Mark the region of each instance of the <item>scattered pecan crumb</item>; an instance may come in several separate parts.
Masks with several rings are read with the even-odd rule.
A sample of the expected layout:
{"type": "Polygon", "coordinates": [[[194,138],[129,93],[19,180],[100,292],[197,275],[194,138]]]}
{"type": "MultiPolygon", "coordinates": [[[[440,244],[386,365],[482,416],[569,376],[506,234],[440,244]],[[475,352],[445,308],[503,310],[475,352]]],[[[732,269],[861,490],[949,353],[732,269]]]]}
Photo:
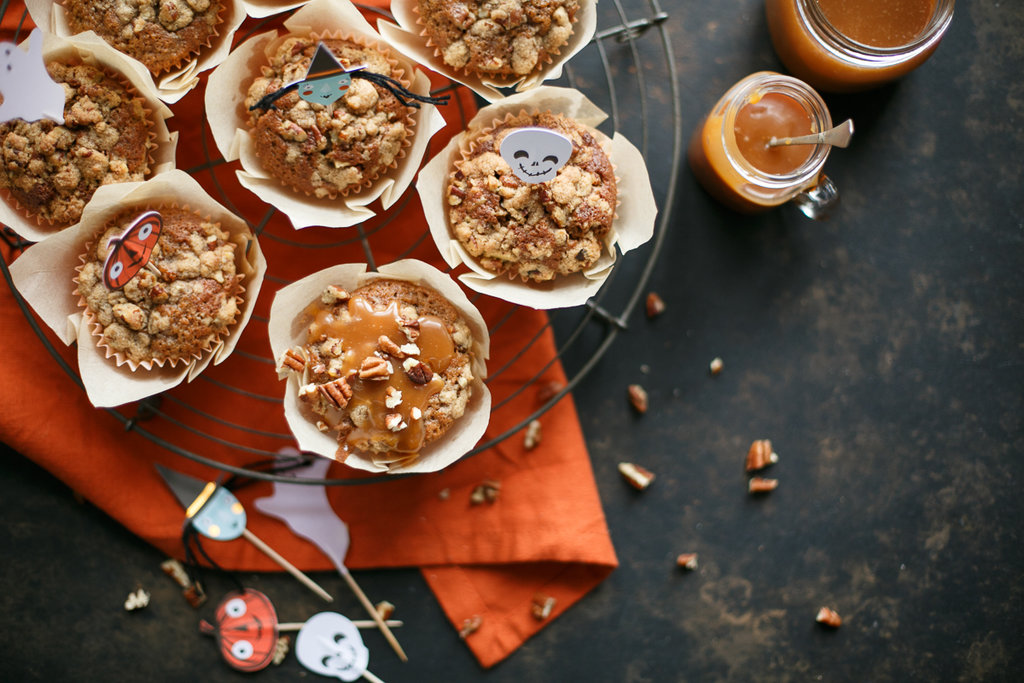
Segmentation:
{"type": "Polygon", "coordinates": [[[823,606],[819,610],[816,616],[816,622],[834,628],[839,628],[842,622],[840,615],[831,608],[823,606]]]}
{"type": "Polygon", "coordinates": [[[476,505],[484,503],[494,503],[498,498],[500,494],[501,486],[500,482],[493,480],[486,480],[475,487],[471,494],[470,499],[471,504],[476,505]]]}
{"type": "Polygon", "coordinates": [[[658,293],[652,291],[647,294],[646,301],[646,313],[649,318],[653,318],[663,313],[666,307],[664,302],[658,293]]]}
{"type": "Polygon", "coordinates": [[[451,492],[449,488],[443,488],[438,494],[439,500],[445,501],[449,499],[451,492]]]}
{"type": "Polygon", "coordinates": [[[541,383],[537,388],[535,398],[537,404],[541,405],[545,404],[561,391],[566,386],[563,382],[556,380],[552,380],[541,383]]]}
{"type": "Polygon", "coordinates": [[[408,358],[403,365],[403,367],[411,381],[421,385],[429,383],[433,378],[433,371],[424,363],[413,358],[408,358]]]}
{"type": "Polygon", "coordinates": [[[644,490],[653,482],[655,475],[650,471],[636,464],[625,462],[621,462],[617,465],[619,471],[629,484],[638,490],[644,490]]]}
{"type": "Polygon", "coordinates": [[[542,426],[539,419],[535,419],[530,422],[525,431],[524,438],[524,448],[527,450],[531,450],[535,448],[540,444],[542,436],[542,426]]]}
{"type": "Polygon", "coordinates": [[[380,351],[398,359],[405,358],[405,354],[397,343],[392,340],[386,335],[380,335],[378,339],[378,347],[380,351]]]}
{"type": "Polygon", "coordinates": [[[748,493],[765,493],[775,490],[778,486],[778,480],[756,476],[751,478],[748,484],[748,493]]]}
{"type": "Polygon", "coordinates": [[[340,378],[317,386],[317,390],[326,398],[340,408],[344,408],[353,395],[353,390],[344,378],[340,378]]]}
{"type": "Polygon", "coordinates": [[[538,593],[533,598],[531,608],[531,612],[534,618],[540,621],[546,620],[551,614],[557,602],[554,597],[547,595],[538,593]]]}
{"type": "Polygon", "coordinates": [[[200,583],[194,582],[190,579],[183,565],[177,560],[170,558],[161,563],[161,569],[179,585],[183,589],[182,593],[186,600],[193,608],[197,608],[204,604],[207,597],[200,583]]]}
{"type": "Polygon", "coordinates": [[[474,615],[464,620],[462,627],[459,631],[459,636],[461,639],[465,639],[471,634],[478,630],[482,623],[482,617],[478,615],[474,615]]]}
{"type": "Polygon", "coordinates": [[[290,649],[290,637],[287,635],[282,635],[276,640],[272,662],[275,666],[279,666],[285,659],[290,649]]]}
{"type": "Polygon", "coordinates": [[[722,371],[724,365],[723,360],[719,357],[715,357],[710,361],[709,366],[709,370],[712,376],[717,375],[722,371]]]}
{"type": "Polygon", "coordinates": [[[393,432],[398,432],[403,430],[408,426],[399,413],[388,413],[384,419],[385,425],[387,429],[393,432]]]}
{"type": "Polygon", "coordinates": [[[697,553],[682,553],[677,556],[676,562],[678,567],[689,570],[695,570],[698,566],[698,557],[697,553]]]}
{"type": "Polygon", "coordinates": [[[287,368],[300,373],[305,368],[306,362],[301,350],[302,349],[289,349],[285,351],[280,364],[281,368],[287,368]]]}
{"type": "Polygon", "coordinates": [[[349,293],[342,288],[335,285],[329,285],[321,294],[321,301],[326,305],[330,305],[341,302],[347,301],[350,297],[349,293]]]}
{"type": "Polygon", "coordinates": [[[385,600],[376,603],[375,608],[381,619],[384,620],[391,618],[395,611],[395,605],[385,600]]]}
{"type": "Polygon", "coordinates": [[[745,463],[745,467],[748,472],[759,470],[767,467],[778,462],[778,455],[773,451],[771,441],[767,439],[754,440],[749,448],[745,463]]]}
{"type": "Polygon", "coordinates": [[[645,389],[640,384],[632,384],[628,386],[628,397],[631,404],[636,411],[642,414],[646,412],[648,408],[648,395],[645,389]]]}
{"type": "Polygon", "coordinates": [[[150,593],[146,591],[141,587],[137,587],[135,591],[129,594],[124,603],[124,609],[127,611],[134,611],[148,606],[150,599],[150,593]]]}

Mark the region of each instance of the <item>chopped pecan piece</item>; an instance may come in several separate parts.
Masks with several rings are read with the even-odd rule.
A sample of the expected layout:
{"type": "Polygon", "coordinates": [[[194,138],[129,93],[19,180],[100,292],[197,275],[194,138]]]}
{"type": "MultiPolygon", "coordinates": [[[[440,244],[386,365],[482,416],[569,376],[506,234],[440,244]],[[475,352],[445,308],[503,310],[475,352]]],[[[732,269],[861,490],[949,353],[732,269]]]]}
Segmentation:
{"type": "Polygon", "coordinates": [[[823,606],[819,610],[816,616],[816,621],[826,626],[837,628],[841,625],[842,621],[840,615],[831,608],[823,606]]]}
{"type": "Polygon", "coordinates": [[[339,379],[317,386],[319,392],[336,406],[342,408],[346,407],[354,392],[344,377],[339,379]]]}
{"type": "Polygon", "coordinates": [[[645,389],[640,384],[632,384],[628,386],[628,395],[630,403],[637,412],[642,414],[646,412],[648,408],[648,395],[645,389]]]}
{"type": "Polygon", "coordinates": [[[330,285],[324,289],[321,295],[321,301],[326,305],[331,305],[335,303],[346,301],[350,298],[349,293],[344,289],[335,285],[330,285]]]}
{"type": "Polygon", "coordinates": [[[617,465],[619,471],[629,484],[638,490],[644,490],[653,482],[655,475],[650,471],[636,464],[626,462],[622,462],[617,465]]]}
{"type": "Polygon", "coordinates": [[[666,307],[664,302],[658,293],[651,291],[653,292],[648,293],[646,300],[646,313],[649,318],[653,318],[664,312],[666,307]]]}
{"type": "Polygon", "coordinates": [[[537,593],[532,599],[531,612],[533,617],[539,621],[547,619],[551,614],[557,602],[555,598],[551,596],[537,593]]]}
{"type": "Polygon", "coordinates": [[[556,380],[551,380],[541,383],[537,388],[535,398],[537,404],[541,405],[545,404],[549,401],[563,389],[565,385],[563,382],[556,380]]]}
{"type": "Polygon", "coordinates": [[[713,376],[720,374],[724,366],[723,360],[719,357],[715,357],[709,364],[709,371],[713,376]]]}
{"type": "Polygon", "coordinates": [[[403,366],[411,381],[417,384],[428,384],[433,378],[433,371],[424,363],[413,358],[408,358],[403,366]]]}
{"type": "Polygon", "coordinates": [[[524,436],[524,448],[527,450],[531,450],[540,444],[542,436],[542,426],[540,420],[536,419],[530,422],[526,429],[524,436]]]}
{"type": "Polygon", "coordinates": [[[306,361],[302,353],[301,349],[296,348],[292,348],[285,351],[282,357],[280,364],[282,368],[286,367],[299,373],[305,369],[306,361]]]}
{"type": "Polygon", "coordinates": [[[459,631],[459,636],[461,639],[465,639],[470,635],[479,629],[482,624],[482,617],[478,615],[474,615],[464,620],[462,628],[459,631]]]}
{"type": "Polygon", "coordinates": [[[775,490],[778,486],[778,480],[756,476],[751,478],[748,484],[748,492],[753,494],[758,493],[766,493],[775,490]]]}
{"type": "Polygon", "coordinates": [[[698,557],[697,553],[682,553],[677,556],[677,566],[684,569],[691,570],[697,569],[698,565],[698,557]]]}
{"type": "Polygon", "coordinates": [[[486,480],[472,490],[470,500],[471,504],[494,503],[498,498],[500,494],[501,486],[500,482],[493,480],[486,480]]]}
{"type": "Polygon", "coordinates": [[[385,425],[391,432],[398,432],[406,428],[407,424],[399,413],[390,413],[385,416],[385,425]]]}
{"type": "Polygon", "coordinates": [[[389,385],[385,390],[385,406],[389,409],[393,409],[402,403],[402,392],[394,387],[389,385]]]}
{"type": "Polygon", "coordinates": [[[376,603],[375,608],[381,619],[386,620],[391,618],[395,611],[395,605],[385,600],[376,603]]]}
{"type": "Polygon", "coordinates": [[[393,371],[393,369],[389,361],[380,357],[371,355],[364,358],[358,373],[358,378],[366,380],[383,380],[388,378],[393,371]]]}
{"type": "Polygon", "coordinates": [[[380,351],[396,358],[401,359],[406,357],[406,355],[398,345],[386,335],[380,335],[378,339],[378,347],[380,351]]]}
{"type": "Polygon", "coordinates": [[[772,443],[767,438],[753,441],[748,451],[745,464],[746,471],[750,472],[762,469],[778,462],[778,455],[772,449],[772,443]]]}
{"type": "Polygon", "coordinates": [[[400,322],[400,326],[408,341],[410,342],[414,342],[420,337],[420,323],[418,319],[414,320],[403,320],[400,322]]]}

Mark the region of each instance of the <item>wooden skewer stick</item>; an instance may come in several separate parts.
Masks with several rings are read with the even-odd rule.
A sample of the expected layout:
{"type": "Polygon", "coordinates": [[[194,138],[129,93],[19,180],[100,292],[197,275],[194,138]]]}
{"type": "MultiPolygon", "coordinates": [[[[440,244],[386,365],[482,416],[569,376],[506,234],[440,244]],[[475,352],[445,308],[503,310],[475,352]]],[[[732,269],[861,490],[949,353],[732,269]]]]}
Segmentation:
{"type": "MultiPolygon", "coordinates": [[[[300,631],[305,622],[285,622],[279,623],[277,627],[279,632],[300,631]]],[[[351,623],[357,628],[365,629],[372,628],[377,628],[377,623],[372,620],[351,620],[351,623]]],[[[392,628],[404,626],[404,622],[400,620],[386,620],[386,624],[392,628]]]]}
{"type": "Polygon", "coordinates": [[[824,132],[802,136],[777,138],[773,136],[768,143],[768,147],[781,146],[787,146],[797,144],[827,144],[832,146],[844,148],[848,146],[854,130],[852,119],[848,119],[842,123],[824,132]]]}
{"type": "Polygon", "coordinates": [[[340,573],[379,628],[387,641],[402,661],[407,663],[408,657],[394,635],[375,607],[358,585],[345,566],[342,565],[338,567],[340,573]]]}
{"type": "Polygon", "coordinates": [[[385,683],[382,680],[367,670],[363,672],[362,676],[371,683],[385,683]]]}
{"type": "Polygon", "coordinates": [[[242,531],[244,536],[248,540],[277,563],[294,577],[320,597],[327,602],[333,602],[333,597],[306,575],[246,528],[242,531]]]}

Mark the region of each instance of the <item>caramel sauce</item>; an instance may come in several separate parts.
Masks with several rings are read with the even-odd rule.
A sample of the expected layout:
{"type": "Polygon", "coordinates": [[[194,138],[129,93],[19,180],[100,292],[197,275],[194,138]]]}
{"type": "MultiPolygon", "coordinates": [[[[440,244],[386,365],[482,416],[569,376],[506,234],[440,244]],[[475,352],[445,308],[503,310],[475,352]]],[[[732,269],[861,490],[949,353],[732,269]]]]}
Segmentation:
{"type": "Polygon", "coordinates": [[[813,145],[799,145],[770,147],[768,143],[772,137],[780,138],[801,136],[814,132],[811,118],[799,103],[787,95],[769,92],[741,107],[735,118],[734,125],[737,149],[748,162],[765,173],[782,175],[794,172],[812,155],[813,145]]]}
{"type": "Polygon", "coordinates": [[[936,0],[817,0],[820,9],[831,24],[844,35],[865,45],[885,48],[908,45],[924,32],[935,11],[936,0]]]}
{"type": "MultiPolygon", "coordinates": [[[[435,374],[425,385],[414,382],[403,368],[404,359],[390,356],[379,349],[378,340],[382,335],[389,337],[398,347],[409,343],[403,328],[398,304],[393,302],[383,311],[374,311],[369,301],[357,296],[347,301],[348,318],[337,317],[319,302],[312,304],[306,314],[312,319],[308,329],[307,342],[313,345],[331,337],[342,342],[342,366],[339,377],[345,377],[354,392],[346,409],[350,415],[366,407],[369,418],[363,426],[356,426],[350,431],[341,447],[343,454],[355,450],[369,452],[366,446],[371,440],[376,443],[388,443],[390,452],[400,454],[416,454],[422,447],[426,432],[423,418],[428,401],[443,388],[444,382],[440,375],[447,369],[455,354],[455,347],[445,323],[434,316],[419,316],[419,335],[413,343],[419,348],[419,353],[410,355],[427,365],[435,374]],[[364,359],[377,355],[390,362],[392,371],[387,379],[359,379],[358,374],[364,359]],[[398,431],[391,431],[384,422],[388,414],[399,414],[406,426],[398,431]],[[390,409],[386,404],[388,387],[401,392],[401,403],[390,409]],[[419,410],[419,418],[413,417],[414,409],[419,410]]],[[[328,425],[336,429],[337,424],[328,425]]]]}

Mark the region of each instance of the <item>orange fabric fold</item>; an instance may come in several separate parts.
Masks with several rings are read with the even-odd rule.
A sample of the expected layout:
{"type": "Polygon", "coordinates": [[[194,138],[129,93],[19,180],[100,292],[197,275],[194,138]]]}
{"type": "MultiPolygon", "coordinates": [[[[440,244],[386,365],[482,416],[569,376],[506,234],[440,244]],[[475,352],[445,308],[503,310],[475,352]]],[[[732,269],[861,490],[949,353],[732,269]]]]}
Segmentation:
{"type": "MultiPolygon", "coordinates": [[[[237,163],[206,166],[209,159],[218,159],[214,142],[202,123],[204,79],[198,88],[174,105],[169,127],[180,132],[177,167],[191,171],[212,196],[261,227],[259,240],[270,266],[254,314],[231,358],[192,381],[163,394],[155,414],[126,431],[123,421],[137,415],[135,403],[110,411],[94,409],[77,382],[75,351],[65,346],[29,312],[24,312],[9,283],[0,288],[0,344],[11,351],[0,358],[0,439],[54,474],[135,534],[171,556],[181,558],[183,510],[157,474],[154,462],[208,480],[223,473],[175,453],[175,447],[235,466],[250,464],[291,443],[282,409],[283,384],[277,379],[266,333],[267,314],[277,287],[331,264],[367,260],[357,228],[293,230],[288,220],[236,183],[237,163]]],[[[556,598],[555,617],[600,583],[617,565],[575,408],[568,396],[542,416],[543,442],[527,452],[520,433],[439,473],[369,483],[327,487],[333,509],[349,526],[351,544],[346,562],[351,569],[418,566],[455,629],[474,614],[482,617],[481,627],[465,641],[485,668],[500,661],[546,624],[531,616],[531,600],[539,592],[556,598]],[[471,505],[470,492],[486,478],[501,482],[500,498],[492,504],[471,505]]],[[[506,432],[539,407],[536,386],[565,379],[546,314],[469,292],[493,332],[489,384],[495,407],[485,440],[506,432]]],[[[447,271],[429,235],[412,187],[394,208],[361,226],[377,264],[401,257],[419,258],[447,271]]],[[[334,571],[329,561],[314,545],[293,535],[282,522],[258,513],[252,499],[271,494],[271,485],[262,481],[239,491],[252,531],[304,571],[334,571]]],[[[277,571],[279,567],[245,540],[203,544],[217,564],[230,570],[277,571]]],[[[432,140],[429,159],[476,111],[472,94],[461,88],[451,104],[441,109],[450,124],[432,140]]],[[[7,41],[21,17],[20,10],[10,8],[2,21],[7,41]]],[[[328,476],[358,480],[364,476],[335,463],[328,476]]],[[[3,245],[5,264],[18,256],[3,245]]]]}

